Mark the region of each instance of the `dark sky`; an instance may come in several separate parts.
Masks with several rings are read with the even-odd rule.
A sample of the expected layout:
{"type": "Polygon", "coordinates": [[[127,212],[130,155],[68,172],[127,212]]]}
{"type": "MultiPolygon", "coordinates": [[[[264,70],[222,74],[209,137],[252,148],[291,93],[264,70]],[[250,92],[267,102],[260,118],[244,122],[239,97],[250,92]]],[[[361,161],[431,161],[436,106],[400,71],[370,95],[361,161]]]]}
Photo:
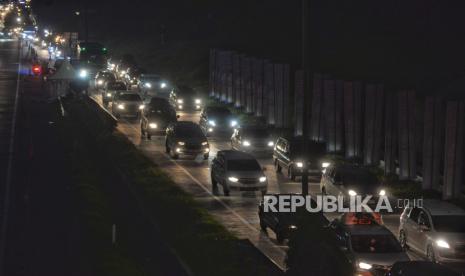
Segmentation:
{"type": "MultiPolygon", "coordinates": [[[[452,72],[461,72],[465,63],[465,1],[439,0],[311,0],[311,18],[312,30],[311,41],[315,49],[315,60],[320,70],[358,75],[372,74],[376,77],[381,77],[385,74],[400,76],[410,75],[414,72],[423,76],[427,74],[448,74],[452,72]]],[[[88,0],[91,35],[94,39],[104,41],[110,37],[119,37],[129,39],[139,38],[150,43],[157,43],[163,24],[169,40],[214,40],[219,46],[241,49],[254,54],[287,60],[297,64],[300,51],[300,0],[240,0],[236,1],[206,0],[158,0],[146,1],[138,0],[128,1],[88,0]]],[[[78,29],[80,23],[79,19],[73,15],[75,10],[83,10],[83,1],[61,0],[35,0],[35,10],[41,21],[65,29],[78,29]]]]}

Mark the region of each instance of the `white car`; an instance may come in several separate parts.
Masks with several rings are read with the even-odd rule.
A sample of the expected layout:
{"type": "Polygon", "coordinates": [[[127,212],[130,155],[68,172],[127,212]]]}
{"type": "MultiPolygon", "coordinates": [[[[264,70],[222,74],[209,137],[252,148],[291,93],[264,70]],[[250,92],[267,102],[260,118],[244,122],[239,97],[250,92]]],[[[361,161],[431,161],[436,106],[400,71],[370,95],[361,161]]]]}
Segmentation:
{"type": "Polygon", "coordinates": [[[438,200],[431,200],[425,199],[420,206],[409,206],[405,208],[400,218],[399,235],[399,240],[402,246],[417,252],[426,257],[431,261],[442,263],[465,263],[465,210],[446,202],[438,200]]]}
{"type": "Polygon", "coordinates": [[[224,151],[219,151],[213,160],[211,166],[211,179],[213,190],[215,191],[218,185],[221,185],[225,196],[229,196],[231,190],[250,191],[261,191],[263,196],[267,193],[268,181],[261,166],[253,156],[247,153],[231,150],[226,150],[224,151]]]}

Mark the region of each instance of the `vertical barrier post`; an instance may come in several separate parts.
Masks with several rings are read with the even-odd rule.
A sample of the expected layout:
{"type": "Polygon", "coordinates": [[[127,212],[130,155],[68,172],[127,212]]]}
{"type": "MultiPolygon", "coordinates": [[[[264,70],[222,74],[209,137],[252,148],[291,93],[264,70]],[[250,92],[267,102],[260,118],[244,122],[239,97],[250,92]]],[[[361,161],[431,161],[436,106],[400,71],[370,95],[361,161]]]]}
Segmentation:
{"type": "Polygon", "coordinates": [[[432,189],[439,190],[440,178],[440,165],[442,158],[441,154],[443,149],[442,137],[444,126],[443,111],[444,113],[442,100],[437,97],[428,97],[425,99],[424,122],[423,149],[423,164],[422,162],[423,177],[422,188],[426,190],[432,189]]]}
{"type": "Polygon", "coordinates": [[[443,195],[443,199],[451,199],[460,197],[463,190],[463,150],[464,128],[464,102],[455,102],[451,101],[447,103],[446,111],[445,130],[445,151],[443,195]]]}

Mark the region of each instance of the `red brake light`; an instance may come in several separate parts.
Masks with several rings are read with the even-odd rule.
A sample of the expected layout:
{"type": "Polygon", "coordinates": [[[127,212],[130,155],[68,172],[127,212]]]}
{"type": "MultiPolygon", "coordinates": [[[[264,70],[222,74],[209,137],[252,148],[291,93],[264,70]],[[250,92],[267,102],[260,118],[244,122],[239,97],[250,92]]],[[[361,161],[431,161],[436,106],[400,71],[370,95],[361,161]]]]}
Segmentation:
{"type": "Polygon", "coordinates": [[[40,65],[34,65],[32,69],[32,70],[35,75],[37,75],[41,74],[42,70],[42,69],[40,65]]]}

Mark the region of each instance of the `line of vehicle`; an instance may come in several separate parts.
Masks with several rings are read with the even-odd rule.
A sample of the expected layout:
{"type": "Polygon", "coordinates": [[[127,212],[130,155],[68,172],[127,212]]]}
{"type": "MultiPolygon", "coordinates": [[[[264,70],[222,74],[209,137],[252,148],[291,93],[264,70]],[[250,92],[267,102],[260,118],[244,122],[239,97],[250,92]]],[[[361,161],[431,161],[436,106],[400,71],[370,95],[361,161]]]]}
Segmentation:
{"type": "Polygon", "coordinates": [[[5,189],[4,194],[3,215],[1,232],[0,241],[0,276],[4,271],[4,262],[6,246],[7,239],[8,221],[8,217],[10,201],[10,195],[12,178],[13,164],[13,159],[15,143],[16,128],[17,114],[19,102],[19,96],[21,69],[21,54],[22,44],[19,40],[18,63],[18,69],[16,89],[15,93],[15,97],[11,130],[8,154],[8,160],[6,176],[5,189]]]}
{"type": "MultiPolygon", "coordinates": [[[[259,232],[259,230],[249,223],[249,222],[233,209],[226,204],[223,200],[215,195],[200,181],[193,176],[189,171],[179,164],[174,160],[171,159],[166,153],[162,153],[170,162],[174,164],[180,169],[193,181],[213,198],[223,206],[223,207],[229,211],[235,216],[250,229],[256,232],[259,232]]],[[[139,131],[138,129],[134,127],[131,123],[125,120],[123,120],[128,126],[137,132],[139,131]]]]}
{"type": "MultiPolygon", "coordinates": [[[[241,222],[250,229],[256,233],[260,233],[260,230],[256,228],[252,225],[244,218],[238,213],[224,202],[223,200],[212,193],[201,181],[196,178],[186,169],[176,161],[171,159],[170,156],[163,152],[158,151],[168,160],[176,166],[181,170],[195,183],[208,194],[216,201],[221,204],[224,208],[230,212],[241,222]]],[[[272,258],[272,257],[267,255],[267,253],[262,250],[260,250],[266,257],[278,267],[285,272],[286,268],[281,264],[272,258]]],[[[131,124],[131,123],[123,119],[119,119],[136,132],[140,131],[131,124]]],[[[273,244],[271,240],[269,240],[267,236],[265,236],[273,247],[285,253],[285,250],[282,248],[273,244]]]]}

